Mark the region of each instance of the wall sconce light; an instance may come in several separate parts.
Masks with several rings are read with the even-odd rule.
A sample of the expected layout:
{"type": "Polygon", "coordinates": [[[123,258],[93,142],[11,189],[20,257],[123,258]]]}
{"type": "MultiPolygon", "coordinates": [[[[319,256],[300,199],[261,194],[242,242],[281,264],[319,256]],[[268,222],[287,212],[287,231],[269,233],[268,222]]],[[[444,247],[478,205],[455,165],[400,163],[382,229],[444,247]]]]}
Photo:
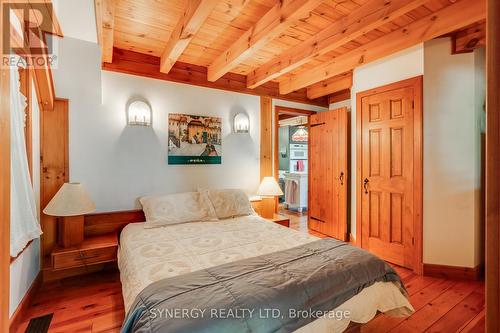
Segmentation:
{"type": "Polygon", "coordinates": [[[150,105],[144,101],[140,100],[135,100],[128,105],[127,111],[128,125],[137,126],[151,126],[152,112],[150,105]]]}
{"type": "Polygon", "coordinates": [[[239,113],[235,115],[234,120],[234,132],[237,133],[249,133],[249,118],[247,114],[245,113],[239,113]]]}

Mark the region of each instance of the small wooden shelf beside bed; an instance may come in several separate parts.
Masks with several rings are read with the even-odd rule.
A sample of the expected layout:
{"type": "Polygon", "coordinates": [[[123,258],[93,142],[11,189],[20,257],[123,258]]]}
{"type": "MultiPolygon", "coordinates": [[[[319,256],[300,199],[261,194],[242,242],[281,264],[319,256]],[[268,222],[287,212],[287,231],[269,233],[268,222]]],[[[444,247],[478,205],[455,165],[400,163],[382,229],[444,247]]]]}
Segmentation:
{"type": "Polygon", "coordinates": [[[57,247],[52,253],[52,266],[53,270],[58,270],[82,267],[109,262],[114,262],[117,260],[118,238],[116,231],[102,235],[98,235],[85,238],[80,246],[68,248],[57,247]]]}

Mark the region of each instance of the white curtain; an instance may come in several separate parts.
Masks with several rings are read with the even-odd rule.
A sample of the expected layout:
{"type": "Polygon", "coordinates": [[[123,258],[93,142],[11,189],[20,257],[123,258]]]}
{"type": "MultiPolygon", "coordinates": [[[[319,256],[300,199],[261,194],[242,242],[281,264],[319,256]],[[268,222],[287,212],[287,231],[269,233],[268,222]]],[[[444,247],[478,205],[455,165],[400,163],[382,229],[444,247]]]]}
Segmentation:
{"type": "Polygon", "coordinates": [[[26,98],[20,91],[19,73],[17,68],[11,66],[10,73],[10,95],[11,117],[11,210],[10,253],[11,257],[16,257],[31,240],[39,237],[42,233],[37,217],[37,211],[34,193],[30,178],[24,133],[25,113],[25,109],[27,105],[26,98]]]}

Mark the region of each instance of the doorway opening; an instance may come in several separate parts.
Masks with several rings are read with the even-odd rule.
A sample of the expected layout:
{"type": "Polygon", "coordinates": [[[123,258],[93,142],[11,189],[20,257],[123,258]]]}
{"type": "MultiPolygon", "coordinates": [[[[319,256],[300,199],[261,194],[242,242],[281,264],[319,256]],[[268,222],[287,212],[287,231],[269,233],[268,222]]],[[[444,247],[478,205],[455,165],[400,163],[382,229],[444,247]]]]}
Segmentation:
{"type": "Polygon", "coordinates": [[[307,229],[308,191],[308,154],[309,136],[308,119],[310,115],[317,114],[313,111],[280,106],[275,106],[274,133],[274,175],[278,182],[284,194],[277,198],[277,212],[284,215],[297,217],[299,223],[303,224],[307,229]]]}

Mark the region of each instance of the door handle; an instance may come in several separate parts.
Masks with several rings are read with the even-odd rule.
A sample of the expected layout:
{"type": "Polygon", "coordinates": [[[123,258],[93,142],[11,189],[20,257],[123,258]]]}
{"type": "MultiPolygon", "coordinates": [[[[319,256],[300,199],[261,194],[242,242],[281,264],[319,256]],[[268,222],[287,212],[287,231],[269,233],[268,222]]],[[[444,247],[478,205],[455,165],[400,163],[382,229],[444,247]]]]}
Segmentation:
{"type": "Polygon", "coordinates": [[[339,179],[340,181],[340,185],[344,185],[344,172],[341,172],[340,175],[339,179]]]}
{"type": "Polygon", "coordinates": [[[367,193],[368,195],[368,190],[367,186],[369,182],[368,178],[365,178],[363,182],[363,187],[366,195],[367,193]]]}

